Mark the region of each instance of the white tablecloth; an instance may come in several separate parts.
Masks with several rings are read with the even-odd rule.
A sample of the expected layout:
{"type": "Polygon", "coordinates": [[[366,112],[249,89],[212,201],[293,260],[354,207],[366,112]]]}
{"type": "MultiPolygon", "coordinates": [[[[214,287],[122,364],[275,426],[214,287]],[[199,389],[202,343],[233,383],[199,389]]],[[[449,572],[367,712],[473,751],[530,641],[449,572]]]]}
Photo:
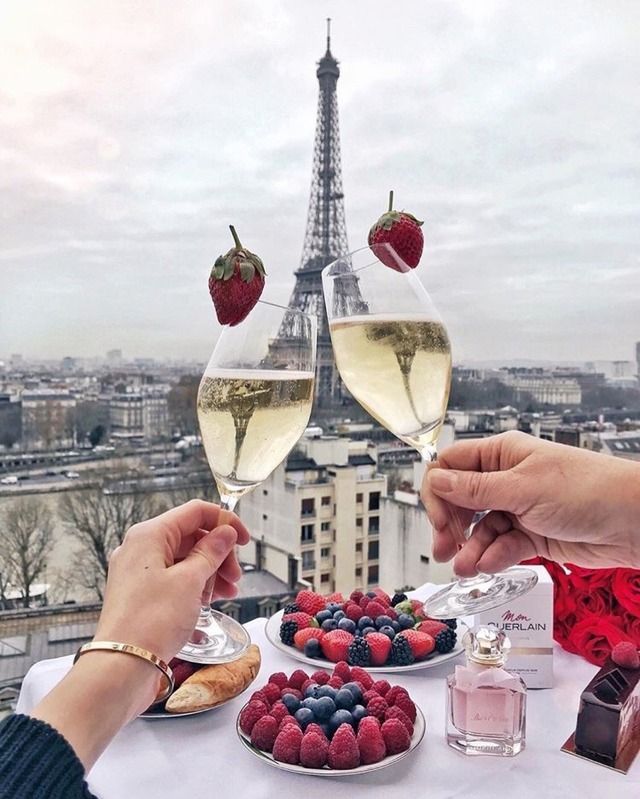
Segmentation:
{"type": "MultiPolygon", "coordinates": [[[[359,777],[321,778],[289,774],[258,762],[240,743],[235,733],[235,720],[248,695],[277,671],[291,672],[300,665],[271,646],[264,635],[264,620],[258,619],[246,625],[253,641],[262,649],[262,671],[248,693],[217,710],[195,716],[163,720],[136,720],[121,731],[98,761],[88,777],[91,790],[103,799],[185,799],[191,797],[250,799],[272,799],[278,797],[312,799],[373,797],[383,799],[439,798],[492,799],[511,797],[522,799],[619,799],[640,797],[640,755],[626,776],[559,751],[574,727],[580,691],[597,670],[582,659],[555,648],[555,688],[528,692],[527,749],[516,758],[471,758],[457,753],[447,746],[443,736],[445,712],[445,678],[456,662],[391,678],[392,683],[404,684],[427,718],[427,735],[414,755],[389,768],[359,777]]],[[[64,675],[71,665],[71,656],[35,664],[24,679],[17,710],[27,713],[64,675]]],[[[415,594],[427,596],[431,587],[425,586],[415,594]]]]}

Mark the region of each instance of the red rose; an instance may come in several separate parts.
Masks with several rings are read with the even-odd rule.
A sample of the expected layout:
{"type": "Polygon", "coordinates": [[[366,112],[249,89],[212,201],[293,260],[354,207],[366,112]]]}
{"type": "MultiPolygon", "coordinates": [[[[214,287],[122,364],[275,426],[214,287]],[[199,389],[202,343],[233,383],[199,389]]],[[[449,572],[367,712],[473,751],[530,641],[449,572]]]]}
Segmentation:
{"type": "Polygon", "coordinates": [[[592,615],[605,616],[610,615],[613,610],[613,597],[610,589],[603,588],[585,592],[581,590],[583,581],[580,577],[580,583],[574,584],[575,592],[576,615],[581,619],[586,616],[592,615]]]}
{"type": "Polygon", "coordinates": [[[612,583],[612,592],[619,603],[627,612],[636,617],[640,616],[640,570],[628,569],[616,569],[612,583]]]}
{"type": "Polygon", "coordinates": [[[602,588],[610,590],[612,580],[618,569],[587,569],[571,564],[566,564],[573,580],[582,587],[584,591],[590,592],[602,588]]]}
{"type": "Polygon", "coordinates": [[[584,618],[573,626],[567,642],[580,654],[593,664],[601,666],[609,656],[614,646],[621,641],[629,639],[620,625],[620,620],[614,616],[599,616],[593,615],[584,618]]]}
{"type": "Polygon", "coordinates": [[[559,622],[572,623],[575,619],[577,607],[576,598],[576,593],[571,583],[570,577],[561,567],[558,569],[553,569],[552,575],[554,586],[554,619],[559,622]]]}
{"type": "Polygon", "coordinates": [[[626,633],[628,638],[640,648],[640,617],[628,613],[624,613],[620,618],[620,624],[626,633]]]}

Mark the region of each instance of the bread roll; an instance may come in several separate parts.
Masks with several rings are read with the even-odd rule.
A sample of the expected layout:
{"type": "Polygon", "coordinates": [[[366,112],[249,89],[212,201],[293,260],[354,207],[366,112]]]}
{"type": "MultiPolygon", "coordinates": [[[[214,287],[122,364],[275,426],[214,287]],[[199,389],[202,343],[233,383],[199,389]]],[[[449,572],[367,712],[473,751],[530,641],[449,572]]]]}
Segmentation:
{"type": "Polygon", "coordinates": [[[204,666],[191,675],[166,701],[165,710],[170,713],[187,713],[210,708],[238,695],[256,678],[261,662],[259,647],[253,643],[241,658],[230,663],[204,666]]]}

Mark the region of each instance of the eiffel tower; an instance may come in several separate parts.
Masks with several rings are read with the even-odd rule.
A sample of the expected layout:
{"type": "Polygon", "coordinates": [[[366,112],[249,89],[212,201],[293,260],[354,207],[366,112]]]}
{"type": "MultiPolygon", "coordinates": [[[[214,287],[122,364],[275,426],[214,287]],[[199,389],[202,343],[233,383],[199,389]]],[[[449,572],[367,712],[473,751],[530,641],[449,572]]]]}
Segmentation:
{"type": "Polygon", "coordinates": [[[296,282],[289,305],[302,311],[315,314],[318,320],[318,341],[315,395],[315,408],[322,416],[333,410],[337,418],[345,414],[346,406],[353,408],[354,402],[342,384],[335,363],[322,291],[321,270],[339,256],[348,252],[348,247],[342,183],[337,94],[337,83],[340,73],[339,66],[330,49],[330,19],[327,19],[327,50],[319,62],[316,74],[319,82],[319,94],[315,136],[312,180],[306,230],[300,268],[295,272],[296,282]]]}

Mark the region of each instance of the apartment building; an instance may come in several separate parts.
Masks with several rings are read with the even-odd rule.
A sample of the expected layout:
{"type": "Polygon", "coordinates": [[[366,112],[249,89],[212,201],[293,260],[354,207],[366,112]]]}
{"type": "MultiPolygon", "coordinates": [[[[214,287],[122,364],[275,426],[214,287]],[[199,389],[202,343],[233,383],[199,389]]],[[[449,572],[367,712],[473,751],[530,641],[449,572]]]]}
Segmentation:
{"type": "Polygon", "coordinates": [[[168,436],[169,430],[168,402],[167,398],[168,390],[163,387],[143,387],[142,391],[116,393],[110,398],[109,405],[110,423],[113,439],[143,439],[148,441],[168,436]]]}
{"type": "Polygon", "coordinates": [[[47,450],[72,447],[74,443],[74,429],[73,412],[76,406],[76,398],[68,392],[45,389],[31,389],[22,392],[21,400],[22,412],[21,422],[22,426],[22,445],[25,450],[47,450]]]}

